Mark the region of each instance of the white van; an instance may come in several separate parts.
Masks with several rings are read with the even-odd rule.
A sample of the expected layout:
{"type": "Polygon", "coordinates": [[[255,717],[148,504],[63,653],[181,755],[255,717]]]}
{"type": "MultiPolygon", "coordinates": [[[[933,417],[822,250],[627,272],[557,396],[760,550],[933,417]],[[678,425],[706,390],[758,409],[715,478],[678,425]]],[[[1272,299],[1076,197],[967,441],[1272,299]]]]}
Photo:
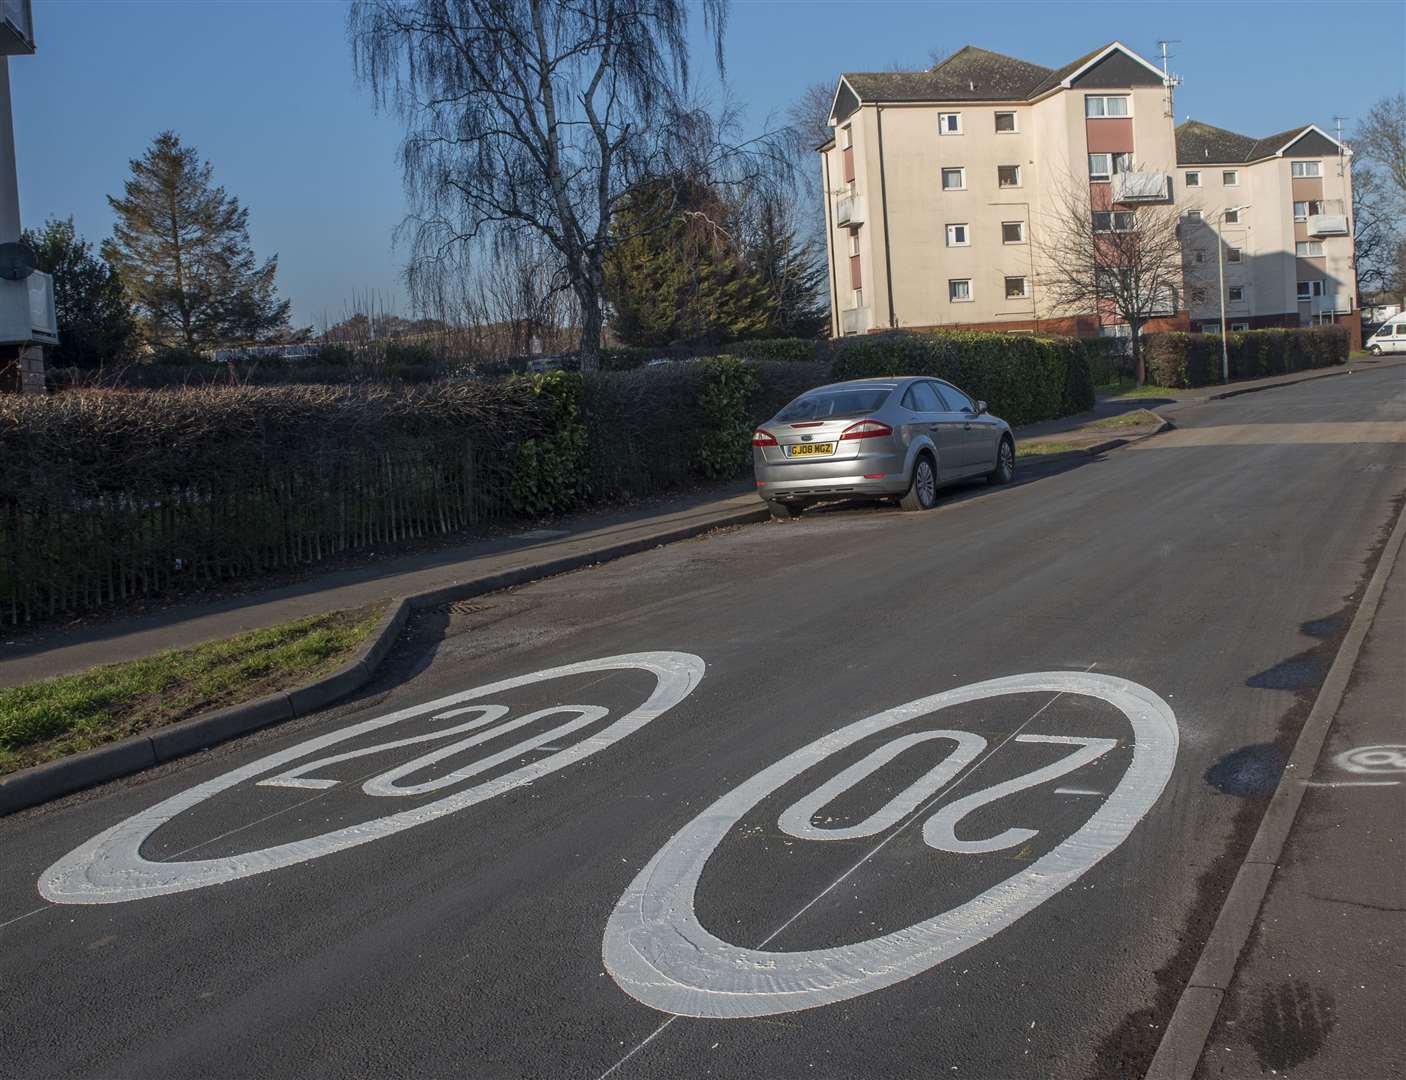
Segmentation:
{"type": "Polygon", "coordinates": [[[1406,322],[1394,321],[1383,325],[1369,338],[1364,347],[1369,353],[1376,354],[1406,352],[1406,322]]]}

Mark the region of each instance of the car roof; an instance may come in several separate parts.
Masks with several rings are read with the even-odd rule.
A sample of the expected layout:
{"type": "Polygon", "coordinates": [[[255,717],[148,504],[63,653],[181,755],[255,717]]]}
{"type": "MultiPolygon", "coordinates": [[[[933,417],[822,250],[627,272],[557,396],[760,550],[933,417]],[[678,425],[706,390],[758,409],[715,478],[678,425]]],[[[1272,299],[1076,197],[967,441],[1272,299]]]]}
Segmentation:
{"type": "Polygon", "coordinates": [[[807,396],[814,393],[844,388],[860,388],[867,387],[877,389],[894,389],[900,385],[920,377],[874,377],[861,379],[848,380],[819,386],[805,392],[800,396],[807,396]]]}

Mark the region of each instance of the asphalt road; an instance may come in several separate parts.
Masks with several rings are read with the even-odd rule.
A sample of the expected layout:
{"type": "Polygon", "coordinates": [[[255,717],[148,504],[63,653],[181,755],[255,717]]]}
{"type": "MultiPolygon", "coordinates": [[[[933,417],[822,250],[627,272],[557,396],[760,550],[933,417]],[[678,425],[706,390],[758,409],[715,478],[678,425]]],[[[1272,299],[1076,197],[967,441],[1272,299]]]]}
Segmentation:
{"type": "Polygon", "coordinates": [[[882,510],[830,512],[686,542],[423,617],[376,685],[351,704],[0,822],[0,1031],[5,1073],[19,1077],[373,1076],[554,1077],[1135,1077],[1149,1058],[1333,652],[1406,480],[1406,371],[1383,369],[1179,410],[1178,430],[1083,466],[1001,490],[961,488],[928,515],[882,510]],[[548,681],[521,678],[574,664],[548,681]]]}

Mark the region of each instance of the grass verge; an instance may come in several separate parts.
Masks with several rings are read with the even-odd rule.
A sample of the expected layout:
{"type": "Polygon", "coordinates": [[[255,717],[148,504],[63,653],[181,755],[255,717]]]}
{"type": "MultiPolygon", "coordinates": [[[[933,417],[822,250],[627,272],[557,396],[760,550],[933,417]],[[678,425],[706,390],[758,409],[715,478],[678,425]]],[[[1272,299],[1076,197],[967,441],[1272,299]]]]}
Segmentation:
{"type": "Polygon", "coordinates": [[[1083,428],[1090,430],[1122,429],[1132,427],[1156,425],[1161,422],[1160,417],[1146,409],[1137,409],[1132,411],[1088,423],[1083,428]]]}
{"type": "Polygon", "coordinates": [[[253,700],[275,691],[300,685],[338,665],[370,634],[386,608],[384,603],[357,609],[313,616],[225,639],[132,661],[0,690],[0,775],[58,758],[218,708],[253,700]]]}
{"type": "Polygon", "coordinates": [[[1062,453],[1078,449],[1075,444],[1064,442],[1034,442],[1018,444],[1017,452],[1017,458],[1027,458],[1062,453]]]}
{"type": "Polygon", "coordinates": [[[1096,388],[1096,394],[1100,399],[1115,398],[1153,398],[1172,399],[1176,397],[1177,391],[1166,388],[1148,384],[1140,387],[1129,380],[1118,384],[1107,384],[1096,388]]]}

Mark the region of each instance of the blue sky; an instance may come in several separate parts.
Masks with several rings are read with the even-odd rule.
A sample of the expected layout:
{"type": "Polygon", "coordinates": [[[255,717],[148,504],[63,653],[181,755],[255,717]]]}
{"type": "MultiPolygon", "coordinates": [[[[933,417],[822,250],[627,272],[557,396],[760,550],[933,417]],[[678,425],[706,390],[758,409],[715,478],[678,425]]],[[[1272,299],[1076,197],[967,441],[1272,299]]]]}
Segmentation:
{"type": "MultiPolygon", "coordinates": [[[[157,132],[171,127],[213,163],[216,179],[250,208],[251,233],[259,255],[279,254],[281,290],[294,301],[295,320],[303,324],[339,319],[358,293],[374,292],[404,307],[399,281],[403,258],[392,239],[405,208],[395,156],[400,133],[395,119],[374,113],[368,94],[354,82],[344,28],[345,6],[335,0],[284,2],[201,0],[34,0],[38,53],[10,60],[22,209],[26,224],[72,214],[81,233],[96,243],[111,231],[106,195],[120,192],[129,159],[140,155],[157,132]]],[[[849,70],[879,70],[897,62],[922,67],[930,48],[949,51],[969,43],[1055,67],[1116,38],[1154,60],[1158,38],[1174,38],[1172,68],[1185,79],[1177,97],[1177,114],[1260,136],[1313,120],[1331,132],[1334,115],[1347,116],[1349,128],[1381,96],[1401,90],[1406,77],[1406,6],[1398,0],[1375,2],[1170,2],[1058,3],[735,0],[727,34],[727,93],[759,127],[810,83],[849,70]]],[[[716,97],[722,93],[700,39],[696,65],[702,87],[716,97]]]]}

